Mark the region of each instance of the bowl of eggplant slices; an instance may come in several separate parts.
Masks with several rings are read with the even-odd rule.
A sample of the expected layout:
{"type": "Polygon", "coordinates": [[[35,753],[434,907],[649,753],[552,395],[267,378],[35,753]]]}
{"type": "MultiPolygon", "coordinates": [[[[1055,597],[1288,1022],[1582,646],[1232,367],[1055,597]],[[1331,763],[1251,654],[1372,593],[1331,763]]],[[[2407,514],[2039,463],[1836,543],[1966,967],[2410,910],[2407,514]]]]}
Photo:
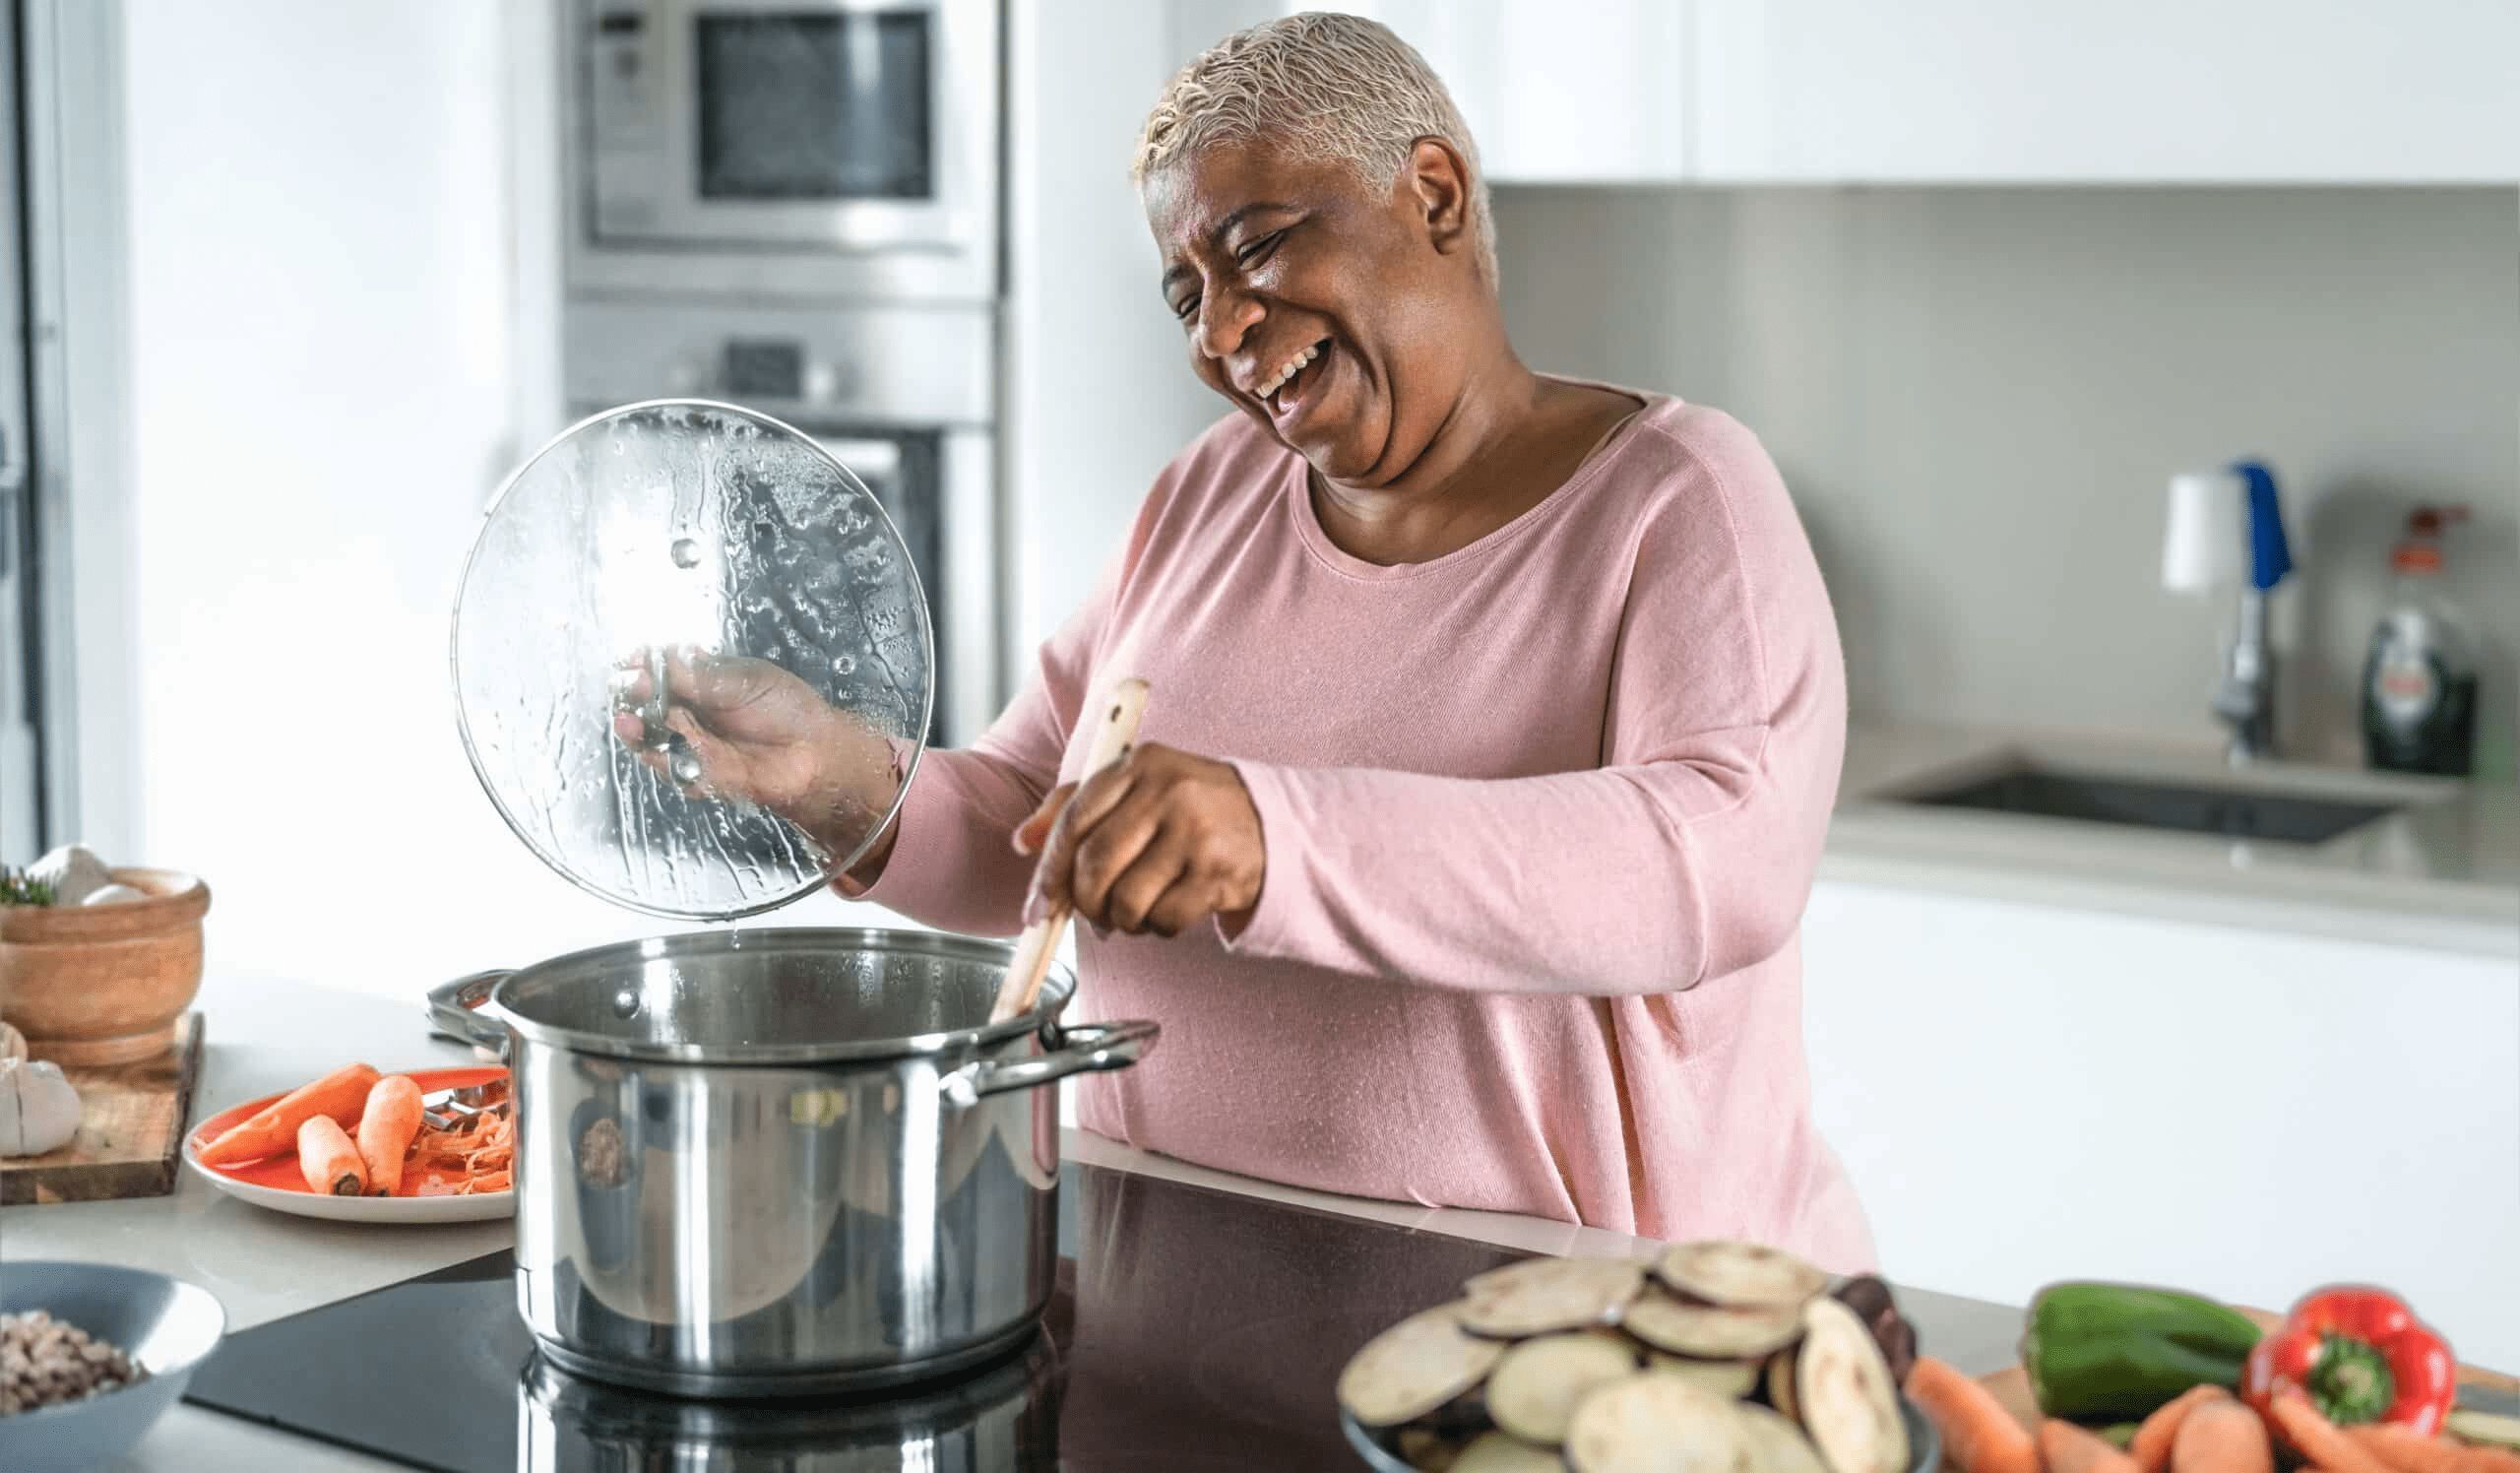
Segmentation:
{"type": "Polygon", "coordinates": [[[1867,1275],[1839,1282],[1789,1253],[1760,1245],[1718,1241],[1669,1245],[1648,1261],[1613,1257],[1531,1258],[1471,1277],[1458,1300],[1413,1314],[1369,1340],[1346,1365],[1337,1386],[1343,1431],[1369,1467],[1389,1473],[1934,1473],[1941,1450],[1931,1424],[1898,1390],[1916,1354],[1916,1337],[1882,1279],[1867,1275]]]}

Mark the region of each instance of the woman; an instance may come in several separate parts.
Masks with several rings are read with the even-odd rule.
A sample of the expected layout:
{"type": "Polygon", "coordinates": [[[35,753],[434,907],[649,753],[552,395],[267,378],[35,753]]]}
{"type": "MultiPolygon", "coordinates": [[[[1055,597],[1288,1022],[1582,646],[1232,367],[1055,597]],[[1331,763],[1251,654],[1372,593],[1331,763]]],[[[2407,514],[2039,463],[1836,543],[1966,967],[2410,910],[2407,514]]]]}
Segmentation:
{"type": "Polygon", "coordinates": [[[1077,1104],[1086,1128],[1198,1163],[1336,1192],[1544,1215],[1662,1238],[1735,1236],[1789,1247],[1838,1271],[1871,1266],[1869,1233],[1847,1179],[1811,1123],[1799,1022],[1798,925],[1834,797],[1844,734],[1843,671],[1827,597],[1785,488],[1754,437],[1724,415],[1659,395],[1537,375],[1516,358],[1499,314],[1491,224],[1470,133],[1421,58],[1373,22],[1308,14],[1237,32],[1175,76],[1146,123],[1135,170],[1193,371],[1235,408],[1165,470],[1090,599],[1041,649],[1037,675],[972,749],[929,754],[891,833],[841,887],[952,930],[1007,935],[1062,901],[1082,920],[1080,1012],[1160,1019],[1165,1042],[1134,1069],[1086,1079],[1077,1104]],[[1091,702],[1131,673],[1155,691],[1132,755],[1080,787],[1091,702]]]}

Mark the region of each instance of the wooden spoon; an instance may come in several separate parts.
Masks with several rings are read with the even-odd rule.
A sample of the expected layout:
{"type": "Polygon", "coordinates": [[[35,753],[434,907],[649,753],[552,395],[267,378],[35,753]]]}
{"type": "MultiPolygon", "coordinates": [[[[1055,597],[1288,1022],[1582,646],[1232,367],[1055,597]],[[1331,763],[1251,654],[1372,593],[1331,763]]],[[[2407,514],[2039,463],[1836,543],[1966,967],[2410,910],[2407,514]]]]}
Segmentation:
{"type": "MultiPolygon", "coordinates": [[[[1059,941],[1070,919],[1070,908],[1059,904],[1043,920],[1028,928],[1020,937],[991,1011],[991,1025],[1020,1016],[1032,1010],[1059,941]]],[[[1133,744],[1150,689],[1147,680],[1128,676],[1116,682],[1102,710],[1080,783],[1124,758],[1133,744]]]]}

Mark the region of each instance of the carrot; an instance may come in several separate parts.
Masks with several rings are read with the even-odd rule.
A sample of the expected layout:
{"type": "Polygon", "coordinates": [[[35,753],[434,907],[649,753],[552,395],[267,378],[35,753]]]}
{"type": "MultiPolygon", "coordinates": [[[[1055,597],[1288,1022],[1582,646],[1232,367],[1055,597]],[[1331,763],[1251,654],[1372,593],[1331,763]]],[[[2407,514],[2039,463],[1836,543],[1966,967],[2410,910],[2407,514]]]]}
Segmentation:
{"type": "Polygon", "coordinates": [[[2479,1445],[2466,1448],[2462,1453],[2462,1473],[2520,1473],[2520,1454],[2504,1448],[2479,1445]]]}
{"type": "Polygon", "coordinates": [[[366,1184],[363,1164],[349,1136],[332,1117],[320,1114],[309,1117],[298,1130],[298,1155],[302,1174],[311,1190],[336,1195],[362,1195],[366,1184]]]}
{"type": "Polygon", "coordinates": [[[478,1175],[466,1181],[459,1189],[459,1194],[479,1194],[510,1190],[512,1184],[512,1175],[507,1169],[478,1175]]]}
{"type": "Polygon", "coordinates": [[[2297,1387],[2278,1390],[2270,1404],[2270,1413],[2284,1437],[2304,1459],[2334,1473],[2392,1473],[2389,1466],[2340,1431],[2297,1387]]]}
{"type": "Polygon", "coordinates": [[[308,1119],[321,1115],[345,1126],[354,1123],[365,1104],[368,1092],[379,1076],[375,1069],[364,1063],[351,1063],[302,1087],[233,1126],[199,1149],[199,1160],[207,1166],[229,1166],[277,1155],[294,1148],[301,1127],[308,1119]]]}
{"type": "Polygon", "coordinates": [[[356,1140],[371,1195],[393,1196],[399,1189],[408,1151],[422,1122],[421,1091],[408,1075],[396,1074],[382,1077],[370,1088],[358,1122],[356,1140]]]}
{"type": "Polygon", "coordinates": [[[2128,1450],[2143,1473],[2164,1473],[2171,1466],[2174,1442],[2179,1427],[2193,1411],[2206,1402],[2214,1400],[2231,1400],[2230,1392],[2218,1384],[2206,1383],[2195,1386],[2157,1409],[2141,1424],[2128,1450]]]}
{"type": "Polygon", "coordinates": [[[2172,1462],[2173,1473],[2274,1473],[2272,1441],[2261,1419],[2250,1409],[2233,1400],[2203,1401],[2186,1416],[2174,1436],[2172,1462]]]}
{"type": "Polygon", "coordinates": [[[2038,1449],[2031,1437],[1984,1385],[1936,1358],[1918,1356],[1905,1385],[1906,1394],[1935,1423],[1950,1460],[1966,1473],[2041,1473],[2038,1449]]]}
{"type": "Polygon", "coordinates": [[[2134,1473],[2135,1464],[2130,1456],[2082,1427],[2052,1417],[2042,1421],[2035,1443],[2047,1473],[2134,1473]]]}
{"type": "Polygon", "coordinates": [[[2359,1425],[2341,1429],[2345,1436],[2395,1473],[2469,1473],[2466,1450],[2431,1437],[2421,1436],[2403,1428],[2380,1425],[2359,1425]]]}

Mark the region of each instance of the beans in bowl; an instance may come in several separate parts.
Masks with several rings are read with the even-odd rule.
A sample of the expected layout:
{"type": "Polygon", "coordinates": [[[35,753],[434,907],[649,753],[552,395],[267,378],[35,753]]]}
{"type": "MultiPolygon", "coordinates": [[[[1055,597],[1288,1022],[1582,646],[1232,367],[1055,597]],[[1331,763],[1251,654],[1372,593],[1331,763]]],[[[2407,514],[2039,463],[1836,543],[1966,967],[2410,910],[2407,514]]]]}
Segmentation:
{"type": "Polygon", "coordinates": [[[0,1417],[102,1394],[134,1383],[148,1376],[122,1350],[39,1310],[0,1315],[0,1417]]]}

